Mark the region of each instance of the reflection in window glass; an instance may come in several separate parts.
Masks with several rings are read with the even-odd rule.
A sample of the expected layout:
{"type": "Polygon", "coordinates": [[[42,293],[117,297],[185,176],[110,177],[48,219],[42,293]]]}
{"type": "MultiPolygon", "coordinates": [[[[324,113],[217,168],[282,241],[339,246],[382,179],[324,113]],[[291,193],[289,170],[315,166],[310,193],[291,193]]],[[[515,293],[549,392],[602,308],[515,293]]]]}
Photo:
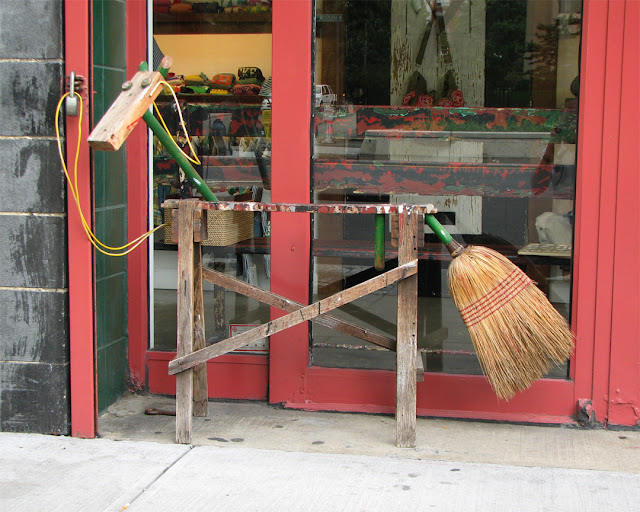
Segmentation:
{"type": "MultiPolygon", "coordinates": [[[[557,309],[568,317],[571,307],[572,250],[581,10],[582,2],[569,0],[316,0],[314,153],[313,176],[315,202],[367,202],[432,203],[440,210],[439,219],[460,243],[487,245],[505,254],[537,282],[557,309]]],[[[481,373],[469,335],[447,291],[446,273],[451,257],[426,227],[424,247],[420,251],[419,294],[419,343],[428,371],[467,374],[481,373]]],[[[377,274],[373,266],[373,215],[316,215],[314,225],[312,284],[315,298],[321,298],[377,274]]],[[[395,354],[314,324],[312,340],[313,364],[321,366],[394,369],[395,354]]],[[[390,287],[341,308],[335,315],[395,338],[396,290],[390,287]]],[[[395,249],[387,246],[386,267],[397,265],[395,249]]],[[[551,377],[567,377],[567,366],[553,370],[551,377]]]]}
{"type": "MultiPolygon", "coordinates": [[[[166,86],[156,102],[170,132],[188,153],[187,136],[178,117],[178,107],[185,121],[189,139],[201,163],[193,166],[219,200],[270,201],[271,112],[271,24],[272,14],[271,1],[249,6],[246,2],[191,2],[153,2],[154,56],[156,68],[164,54],[174,58],[166,86]],[[177,107],[170,89],[177,95],[177,107]]],[[[202,243],[203,265],[266,290],[270,288],[270,220],[268,214],[248,212],[212,212],[208,216],[209,238],[202,243]]],[[[150,347],[157,350],[176,350],[176,287],[177,249],[170,227],[159,231],[154,240],[153,263],[153,335],[150,347]]],[[[213,344],[269,320],[269,306],[205,281],[204,296],[206,344],[213,344]]],[[[154,226],[172,220],[162,206],[164,199],[198,197],[199,193],[182,175],[175,160],[154,140],[152,195],[154,226]]],[[[264,354],[268,351],[268,340],[264,339],[245,347],[240,351],[264,354]]]]}

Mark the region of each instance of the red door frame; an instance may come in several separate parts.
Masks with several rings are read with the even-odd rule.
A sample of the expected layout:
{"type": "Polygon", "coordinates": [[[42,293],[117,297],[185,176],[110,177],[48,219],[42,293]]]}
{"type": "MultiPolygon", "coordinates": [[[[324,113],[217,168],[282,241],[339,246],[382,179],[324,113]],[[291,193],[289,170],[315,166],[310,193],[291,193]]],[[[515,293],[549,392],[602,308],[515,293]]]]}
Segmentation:
{"type": "MultiPolygon", "coordinates": [[[[71,435],[79,437],[94,437],[96,429],[97,390],[95,364],[94,305],[93,291],[94,272],[92,247],[85,234],[70,189],[67,187],[67,223],[69,323],[71,435]]],[[[85,0],[67,0],[64,4],[65,28],[65,75],[73,72],[90,80],[91,75],[90,28],[91,18],[90,3],[85,0]]],[[[75,155],[78,139],[82,137],[78,162],[78,188],[83,212],[90,212],[92,195],[89,148],[86,142],[90,127],[90,112],[88,98],[83,98],[84,108],[80,135],[77,117],[66,117],[66,147],[67,161],[71,161],[70,156],[75,155]]]]}
{"type": "Polygon", "coordinates": [[[609,403],[606,420],[611,424],[640,426],[640,316],[640,267],[637,262],[640,251],[640,210],[637,203],[640,192],[640,154],[638,147],[640,101],[637,89],[637,83],[640,76],[640,40],[640,1],[627,1],[624,7],[623,24],[618,26],[617,30],[623,29],[623,42],[620,105],[622,106],[619,122],[617,195],[616,209],[609,208],[616,220],[614,246],[616,247],[613,264],[612,328],[610,335],[612,343],[608,390],[609,403]]]}
{"type": "MultiPolygon", "coordinates": [[[[93,250],[84,232],[71,193],[67,189],[70,341],[70,371],[71,435],[79,437],[94,437],[97,430],[97,374],[95,366],[94,291],[94,277],[93,250]]],[[[147,283],[148,257],[146,245],[142,245],[128,256],[128,276],[129,360],[131,388],[140,389],[146,384],[145,369],[145,358],[148,341],[148,322],[140,319],[148,319],[148,287],[147,283]]],[[[65,27],[65,75],[72,71],[87,78],[90,90],[94,89],[91,75],[92,63],[92,3],[85,0],[67,0],[64,5],[65,27]]],[[[132,240],[147,230],[147,135],[145,127],[132,132],[127,142],[127,167],[140,172],[128,172],[128,238],[132,240]]],[[[131,77],[136,71],[140,62],[146,59],[146,30],[139,29],[146,26],[147,0],[128,0],[126,4],[127,74],[131,77]]],[[[83,211],[91,212],[92,182],[90,167],[90,152],[87,140],[90,129],[90,114],[89,99],[85,97],[82,136],[78,164],[78,183],[83,211]]],[[[66,155],[74,155],[79,135],[76,118],[68,118],[66,125],[66,155]]]]}
{"type": "Polygon", "coordinates": [[[640,273],[637,263],[639,230],[638,185],[639,167],[636,137],[639,132],[637,91],[632,84],[638,77],[638,36],[640,29],[639,3],[634,1],[612,0],[586,0],[584,8],[579,127],[578,180],[576,207],[576,251],[574,263],[574,324],[577,337],[577,346],[572,375],[576,383],[576,398],[591,398],[598,422],[635,426],[640,420],[640,331],[637,312],[640,308],[640,273]]]}
{"type": "MultiPolygon", "coordinates": [[[[591,399],[599,421],[630,425],[638,421],[639,328],[636,313],[639,307],[638,292],[640,281],[635,257],[638,246],[638,157],[633,139],[637,132],[637,97],[633,92],[638,73],[637,36],[640,32],[637,2],[620,0],[585,0],[583,12],[578,172],[574,258],[573,324],[577,335],[576,351],[571,363],[571,380],[543,379],[507,403],[499,402],[482,376],[427,374],[418,387],[418,414],[425,415],[555,423],[573,422],[577,399],[591,399]],[[623,243],[633,250],[615,251],[623,243]],[[610,397],[617,388],[623,396],[610,397]]],[[[386,371],[309,367],[308,327],[303,325],[271,337],[271,348],[268,365],[265,358],[229,355],[216,359],[216,373],[209,372],[211,393],[217,397],[260,398],[260,390],[268,367],[269,400],[292,408],[393,413],[395,406],[395,373],[386,371]]],[[[280,0],[273,5],[273,101],[274,105],[272,177],[274,201],[308,202],[310,193],[313,6],[312,0],[280,0]]],[[[308,301],[310,230],[307,216],[279,214],[272,218],[272,291],[302,302],[308,301]]],[[[174,380],[167,377],[166,366],[173,353],[147,352],[150,391],[169,394],[175,391],[174,380]]],[[[143,317],[129,317],[134,323],[143,317]]],[[[282,313],[273,309],[272,317],[282,313]]],[[[133,352],[141,354],[140,345],[133,352]]]]}
{"type": "MultiPolygon", "coordinates": [[[[146,370],[146,354],[149,336],[149,323],[143,320],[149,318],[148,283],[148,244],[143,244],[128,255],[128,333],[129,339],[128,348],[130,387],[139,390],[144,389],[147,381],[146,370]]],[[[127,153],[127,208],[128,240],[133,240],[148,230],[148,138],[146,125],[141,121],[129,136],[126,143],[127,153]]],[[[140,63],[147,60],[147,0],[127,0],[126,5],[126,44],[127,76],[132,77],[137,71],[140,63]]]]}

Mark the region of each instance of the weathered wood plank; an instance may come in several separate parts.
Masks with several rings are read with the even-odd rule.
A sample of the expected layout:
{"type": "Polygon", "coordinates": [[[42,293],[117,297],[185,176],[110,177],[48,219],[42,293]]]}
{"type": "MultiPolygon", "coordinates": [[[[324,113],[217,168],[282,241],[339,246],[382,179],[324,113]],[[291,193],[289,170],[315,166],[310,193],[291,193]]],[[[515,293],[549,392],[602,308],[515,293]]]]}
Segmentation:
{"type": "MultiPolygon", "coordinates": [[[[177,296],[177,357],[185,357],[193,352],[194,324],[194,256],[193,223],[195,203],[187,201],[182,201],[179,206],[179,214],[178,223],[180,227],[179,234],[177,271],[178,275],[177,296]]],[[[191,433],[193,409],[193,370],[189,369],[176,377],[176,443],[191,444],[191,433]]]]}
{"type": "Polygon", "coordinates": [[[194,242],[202,242],[207,240],[208,236],[207,210],[196,209],[194,213],[194,242]]]}
{"type": "MultiPolygon", "coordinates": [[[[251,285],[206,267],[202,269],[204,279],[215,284],[259,301],[287,312],[293,312],[305,307],[303,304],[251,285]]],[[[323,315],[312,319],[312,321],[341,332],[385,348],[395,351],[397,342],[393,339],[329,315],[323,315]]]]}
{"type": "Polygon", "coordinates": [[[117,151],[137,124],[156,98],[162,91],[162,87],[158,85],[163,78],[159,72],[151,71],[138,71],[130,81],[125,83],[130,86],[122,91],[91,133],[88,138],[89,145],[96,150],[117,151]]]}
{"type": "MultiPolygon", "coordinates": [[[[256,340],[310,320],[370,293],[383,288],[417,273],[417,260],[413,260],[376,277],[284,316],[277,319],[188,355],[180,355],[169,363],[169,374],[176,374],[208,360],[236,349],[256,340]]],[[[415,383],[415,372],[413,379],[415,383]]]]}
{"type": "MultiPolygon", "coordinates": [[[[391,247],[396,248],[398,247],[398,227],[397,214],[392,214],[391,223],[390,222],[391,231],[391,238],[390,243],[391,247]]],[[[418,223],[418,234],[424,233],[424,216],[419,214],[418,223]]],[[[425,248],[425,243],[424,236],[418,236],[417,243],[417,248],[425,248]]]]}
{"type": "MultiPolygon", "coordinates": [[[[194,256],[193,260],[194,276],[193,341],[193,350],[196,351],[206,347],[204,305],[202,279],[202,256],[201,243],[194,243],[194,256]]],[[[208,398],[207,367],[205,362],[193,368],[193,386],[194,390],[193,405],[194,409],[193,412],[194,416],[204,417],[208,416],[208,398]]],[[[194,225],[194,236],[199,232],[196,221],[194,225]]],[[[198,215],[198,211],[201,215],[203,210],[195,211],[197,221],[198,215]]]]}
{"type": "MultiPolygon", "coordinates": [[[[417,345],[417,274],[398,282],[397,332],[396,369],[396,442],[398,447],[415,447],[416,443],[416,367],[417,345]]],[[[417,258],[418,214],[409,207],[399,214],[398,219],[399,224],[398,229],[399,237],[398,260],[400,266],[417,258]]]]}

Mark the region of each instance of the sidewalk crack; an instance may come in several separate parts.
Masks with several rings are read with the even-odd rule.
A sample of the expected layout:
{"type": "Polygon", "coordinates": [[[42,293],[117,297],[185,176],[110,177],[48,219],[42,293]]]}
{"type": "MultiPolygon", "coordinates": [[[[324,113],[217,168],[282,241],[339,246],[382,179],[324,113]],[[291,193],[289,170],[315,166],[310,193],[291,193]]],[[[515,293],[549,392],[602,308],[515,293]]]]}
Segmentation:
{"type": "Polygon", "coordinates": [[[169,470],[173,467],[196,447],[192,445],[189,445],[187,450],[181,454],[165,467],[148,483],[136,494],[128,499],[127,503],[124,504],[117,508],[117,500],[114,500],[111,505],[105,508],[103,512],[112,512],[116,510],[124,511],[128,509],[148,490],[169,470]]]}

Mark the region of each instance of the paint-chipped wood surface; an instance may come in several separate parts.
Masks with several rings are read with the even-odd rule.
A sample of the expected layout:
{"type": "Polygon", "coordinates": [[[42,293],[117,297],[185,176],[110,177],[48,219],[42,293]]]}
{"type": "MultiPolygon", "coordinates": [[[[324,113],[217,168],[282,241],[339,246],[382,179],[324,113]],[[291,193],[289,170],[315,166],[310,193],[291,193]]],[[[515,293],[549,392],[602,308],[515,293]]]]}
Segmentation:
{"type": "MultiPolygon", "coordinates": [[[[193,350],[199,350],[206,347],[204,301],[202,275],[203,271],[202,262],[202,252],[201,243],[194,243],[194,255],[193,259],[194,285],[193,328],[193,350]]],[[[207,368],[206,364],[200,364],[193,368],[193,416],[204,417],[208,416],[208,395],[207,368]]],[[[197,215],[194,223],[194,240],[198,234],[201,242],[203,234],[195,228],[202,218],[202,215],[197,215]]],[[[203,214],[202,210],[193,212],[203,214]]]]}
{"type": "Polygon", "coordinates": [[[571,199],[574,194],[575,166],[538,164],[475,163],[459,162],[454,163],[386,161],[344,160],[335,161],[323,160],[315,163],[314,172],[314,187],[316,191],[332,189],[350,189],[357,193],[380,194],[392,192],[399,193],[416,193],[422,195],[461,195],[516,198],[538,196],[561,199],[571,199]]]}
{"type": "Polygon", "coordinates": [[[544,132],[550,135],[552,142],[575,142],[575,129],[577,118],[576,109],[498,108],[477,106],[459,107],[426,107],[393,105],[389,106],[367,106],[339,105],[329,110],[319,108],[314,120],[317,134],[321,124],[331,122],[333,138],[361,138],[371,130],[442,131],[465,132],[493,132],[497,133],[518,132],[544,132]]]}
{"type": "MultiPolygon", "coordinates": [[[[406,205],[390,204],[317,204],[295,203],[271,203],[222,201],[214,202],[202,201],[197,199],[187,200],[170,199],[163,202],[162,208],[177,208],[181,201],[186,201],[193,204],[195,208],[206,210],[268,212],[303,213],[362,214],[389,214],[401,211],[406,205]]],[[[438,212],[432,205],[426,205],[411,205],[415,212],[426,214],[438,212]]]]}

